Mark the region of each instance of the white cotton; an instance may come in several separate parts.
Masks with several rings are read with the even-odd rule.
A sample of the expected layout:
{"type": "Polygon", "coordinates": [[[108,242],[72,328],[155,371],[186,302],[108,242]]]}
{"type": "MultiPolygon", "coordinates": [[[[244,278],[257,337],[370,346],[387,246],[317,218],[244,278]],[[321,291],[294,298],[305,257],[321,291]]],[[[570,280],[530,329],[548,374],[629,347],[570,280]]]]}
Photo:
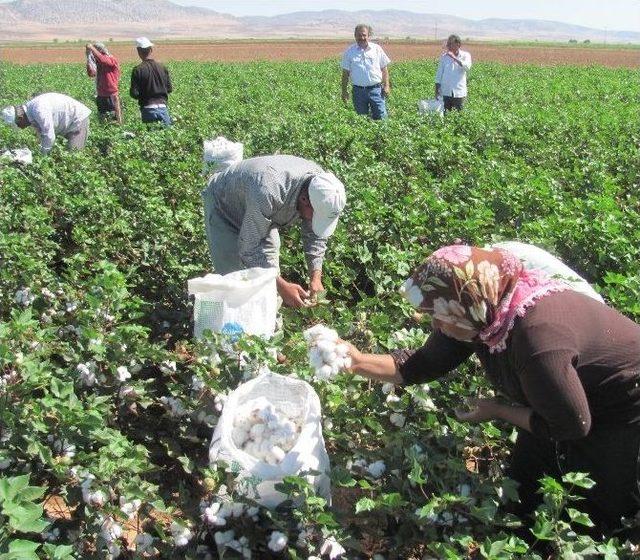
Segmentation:
{"type": "Polygon", "coordinates": [[[392,383],[388,383],[384,382],[381,388],[381,389],[384,394],[389,394],[393,392],[396,386],[392,383]]]}
{"type": "Polygon", "coordinates": [[[343,369],[351,368],[351,359],[349,356],[349,346],[343,343],[338,343],[339,337],[336,331],[323,325],[316,325],[302,333],[308,345],[308,351],[309,363],[315,374],[315,378],[319,380],[329,380],[336,376],[343,369]]]}
{"type": "Polygon", "coordinates": [[[375,462],[368,465],[367,470],[373,478],[380,478],[386,470],[386,466],[384,461],[380,460],[375,462]]]}
{"type": "Polygon", "coordinates": [[[334,560],[338,558],[346,552],[346,550],[336,540],[333,536],[329,536],[323,543],[320,550],[320,554],[323,556],[328,556],[330,560],[334,560]]]}
{"type": "Polygon", "coordinates": [[[145,532],[138,534],[135,539],[136,551],[140,553],[146,552],[150,550],[153,544],[154,539],[153,536],[145,532]]]}
{"type": "Polygon", "coordinates": [[[190,529],[179,524],[175,522],[173,522],[170,527],[171,532],[176,546],[179,547],[186,546],[193,536],[194,536],[190,529]]]}
{"type": "Polygon", "coordinates": [[[391,423],[400,428],[404,426],[406,419],[406,418],[403,414],[397,413],[393,413],[390,415],[390,419],[391,423]]]}
{"type": "Polygon", "coordinates": [[[273,531],[270,536],[268,544],[268,548],[274,552],[279,552],[283,550],[287,545],[288,539],[286,535],[278,531],[273,531]]]}
{"type": "Polygon", "coordinates": [[[116,375],[117,379],[121,382],[123,382],[131,378],[131,374],[126,366],[119,366],[116,371],[116,375]]]}
{"type": "Polygon", "coordinates": [[[401,294],[405,297],[414,308],[419,308],[422,304],[424,297],[420,287],[413,283],[413,279],[409,278],[405,282],[400,289],[401,294]]]}
{"type": "Polygon", "coordinates": [[[160,370],[164,373],[169,375],[176,372],[177,368],[176,363],[175,361],[163,361],[160,365],[160,370]]]}

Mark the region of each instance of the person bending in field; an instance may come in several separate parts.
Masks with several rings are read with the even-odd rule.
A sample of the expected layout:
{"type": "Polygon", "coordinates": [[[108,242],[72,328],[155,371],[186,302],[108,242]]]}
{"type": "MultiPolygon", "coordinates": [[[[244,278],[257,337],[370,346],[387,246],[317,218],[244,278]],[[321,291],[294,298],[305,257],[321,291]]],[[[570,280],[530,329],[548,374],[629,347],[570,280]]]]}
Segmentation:
{"type": "Polygon", "coordinates": [[[363,354],[351,345],[352,372],[380,381],[402,384],[426,383],[456,369],[474,353],[479,359],[490,382],[505,398],[468,398],[469,411],[457,410],[458,419],[471,422],[502,421],[517,427],[518,436],[506,474],[519,483],[520,504],[515,504],[513,513],[525,518],[541,503],[538,480],[546,475],[558,478],[566,472],[588,472],[596,484],[576,507],[590,514],[598,532],[607,533],[621,527],[621,517],[633,517],[638,510],[638,459],[640,448],[640,326],[610,307],[535,269],[526,269],[514,254],[501,248],[487,249],[455,244],[436,250],[405,284],[405,296],[419,310],[431,315],[433,331],[422,348],[415,350],[397,350],[388,355],[363,354]]]}
{"type": "Polygon", "coordinates": [[[172,91],[172,84],[169,73],[166,67],[151,58],[153,43],[146,37],[138,37],[136,41],[137,52],[142,62],[133,69],[131,77],[130,96],[138,101],[140,109],[142,121],[146,123],[161,122],[166,126],[170,126],[172,122],[167,106],[168,102],[168,96],[172,91]]]}
{"type": "Polygon", "coordinates": [[[19,128],[33,127],[40,138],[42,154],[47,154],[51,151],[57,135],[63,136],[67,141],[67,149],[72,150],[82,149],[85,145],[88,135],[90,109],[78,101],[66,95],[58,93],[44,93],[33,98],[22,105],[4,107],[2,115],[4,122],[19,128]]]}
{"type": "Polygon", "coordinates": [[[121,106],[118,89],[120,76],[120,68],[117,59],[109,53],[106,47],[103,43],[88,43],[85,47],[87,58],[87,74],[96,80],[96,103],[100,119],[104,121],[113,114],[118,124],[122,124],[121,106]]]}
{"type": "Polygon", "coordinates": [[[467,75],[472,65],[471,56],[467,51],[461,50],[461,40],[459,36],[455,35],[450,35],[447,40],[446,51],[442,53],[436,73],[435,80],[435,95],[437,99],[442,96],[444,104],[444,111],[447,112],[453,109],[461,111],[467,96],[467,75]]]}
{"type": "Polygon", "coordinates": [[[322,279],[322,265],[328,239],[336,229],[339,217],[346,203],[345,187],[332,173],[326,172],[314,162],[290,155],[273,155],[250,158],[237,163],[214,175],[203,193],[206,231],[215,272],[225,274],[250,267],[279,268],[279,230],[301,220],[303,245],[310,277],[310,294],[302,286],[287,281],[279,275],[277,279],[278,292],[287,306],[302,307],[306,299],[323,290],[322,279]]]}

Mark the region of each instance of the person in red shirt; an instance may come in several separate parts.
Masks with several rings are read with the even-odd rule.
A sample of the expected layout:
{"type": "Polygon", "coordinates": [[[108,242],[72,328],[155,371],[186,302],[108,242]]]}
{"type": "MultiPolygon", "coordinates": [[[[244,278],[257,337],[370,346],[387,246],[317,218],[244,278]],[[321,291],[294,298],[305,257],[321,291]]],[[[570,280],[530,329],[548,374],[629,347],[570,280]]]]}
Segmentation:
{"type": "Polygon", "coordinates": [[[102,120],[106,119],[110,113],[114,113],[117,123],[122,125],[122,114],[118,88],[121,71],[117,59],[109,53],[104,44],[100,43],[86,44],[87,64],[87,72],[90,77],[95,77],[97,94],[96,97],[96,103],[99,115],[102,120]]]}

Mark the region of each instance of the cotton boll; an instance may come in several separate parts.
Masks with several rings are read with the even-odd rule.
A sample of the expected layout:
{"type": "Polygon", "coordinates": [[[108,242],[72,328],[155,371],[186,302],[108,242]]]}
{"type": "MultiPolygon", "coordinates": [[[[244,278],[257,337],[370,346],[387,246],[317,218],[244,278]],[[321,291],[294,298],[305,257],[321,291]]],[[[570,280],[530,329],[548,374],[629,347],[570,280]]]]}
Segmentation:
{"type": "Polygon", "coordinates": [[[280,463],[285,458],[286,454],[283,449],[276,445],[275,445],[270,448],[270,452],[277,462],[280,463]]]}
{"type": "Polygon", "coordinates": [[[251,428],[249,433],[252,439],[257,440],[262,438],[264,434],[265,429],[265,425],[263,424],[254,424],[251,428]]]}
{"type": "Polygon", "coordinates": [[[273,531],[270,536],[268,544],[268,548],[274,552],[279,552],[283,550],[287,545],[287,536],[282,533],[278,531],[273,531]]]}
{"type": "Polygon", "coordinates": [[[335,350],[336,354],[340,357],[344,358],[345,357],[349,354],[349,347],[345,344],[340,344],[336,345],[335,350]]]}
{"type": "Polygon", "coordinates": [[[380,460],[375,462],[368,465],[367,470],[373,478],[378,478],[382,476],[386,469],[385,462],[380,460]]]}
{"type": "Polygon", "coordinates": [[[397,413],[393,413],[390,415],[390,419],[391,423],[400,428],[404,426],[406,419],[406,418],[403,414],[397,413]]]}
{"type": "Polygon", "coordinates": [[[322,379],[328,379],[331,377],[332,373],[332,367],[329,365],[324,364],[317,372],[318,377],[322,379]]]}

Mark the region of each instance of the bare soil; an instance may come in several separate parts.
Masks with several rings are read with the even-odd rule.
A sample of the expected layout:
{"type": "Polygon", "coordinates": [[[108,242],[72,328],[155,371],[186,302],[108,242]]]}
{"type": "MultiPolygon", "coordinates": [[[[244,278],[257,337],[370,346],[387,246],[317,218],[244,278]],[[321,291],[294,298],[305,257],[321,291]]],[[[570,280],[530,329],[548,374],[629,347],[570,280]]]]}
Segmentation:
{"type": "MultiPolygon", "coordinates": [[[[179,42],[160,44],[155,48],[155,58],[164,61],[200,61],[243,62],[260,60],[279,61],[319,61],[327,59],[338,59],[347,45],[342,41],[290,41],[179,42]]],[[[611,67],[637,68],[640,63],[640,50],[631,48],[563,46],[518,46],[475,43],[464,46],[471,54],[474,62],[491,61],[508,64],[527,63],[542,65],[575,65],[580,66],[597,65],[611,67]]],[[[8,46],[0,49],[0,60],[19,64],[84,62],[84,45],[38,45],[34,46],[8,46]]],[[[439,42],[426,42],[416,43],[392,41],[384,44],[385,49],[393,61],[436,59],[440,53],[443,45],[439,42]]],[[[133,45],[115,44],[109,47],[113,54],[122,62],[132,62],[138,59],[133,45]]]]}

